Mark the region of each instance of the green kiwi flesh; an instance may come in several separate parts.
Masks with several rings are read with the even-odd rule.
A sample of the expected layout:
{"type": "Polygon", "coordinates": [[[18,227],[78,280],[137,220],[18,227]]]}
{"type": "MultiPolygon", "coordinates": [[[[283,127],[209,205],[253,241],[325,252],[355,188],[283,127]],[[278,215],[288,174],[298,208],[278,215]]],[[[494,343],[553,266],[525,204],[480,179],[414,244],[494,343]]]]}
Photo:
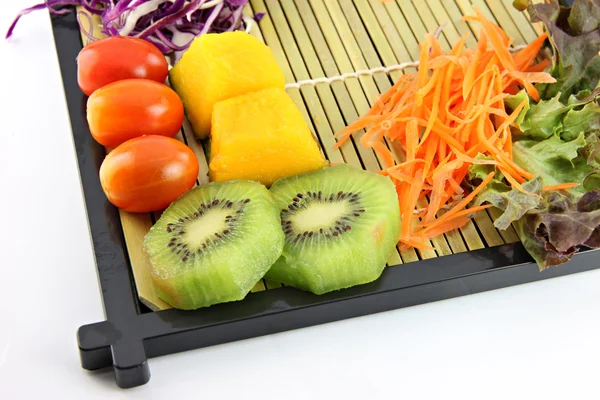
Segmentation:
{"type": "Polygon", "coordinates": [[[321,294],[374,281],[380,276],[398,241],[400,229],[400,215],[397,194],[393,183],[386,177],[345,165],[338,165],[317,171],[280,179],[274,183],[270,189],[279,208],[282,228],[285,234],[285,243],[282,255],[266,274],[265,278],[317,294],[321,294]]]}
{"type": "Polygon", "coordinates": [[[178,309],[195,309],[215,304],[243,299],[281,254],[285,238],[280,226],[279,211],[270,192],[260,183],[248,181],[231,181],[220,183],[212,183],[192,189],[170,205],[146,235],[144,242],[144,248],[149,257],[153,281],[158,297],[178,309]]]}

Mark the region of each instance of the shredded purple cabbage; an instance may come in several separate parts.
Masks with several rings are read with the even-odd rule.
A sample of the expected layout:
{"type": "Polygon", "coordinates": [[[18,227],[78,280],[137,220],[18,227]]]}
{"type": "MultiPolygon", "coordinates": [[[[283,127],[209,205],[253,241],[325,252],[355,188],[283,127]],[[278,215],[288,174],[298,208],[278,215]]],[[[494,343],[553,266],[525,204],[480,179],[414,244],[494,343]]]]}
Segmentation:
{"type": "MultiPolygon", "coordinates": [[[[243,28],[242,15],[243,7],[247,4],[247,0],[45,0],[45,2],[31,7],[21,11],[9,28],[6,35],[7,39],[11,36],[18,21],[22,16],[36,10],[47,9],[54,14],[64,14],[72,11],[64,6],[81,6],[89,12],[101,16],[102,22],[102,33],[108,36],[130,36],[145,39],[156,45],[165,54],[176,53],[186,50],[196,36],[206,33],[216,33],[237,30],[243,28]]],[[[253,17],[258,22],[265,14],[259,13],[253,17]]],[[[87,32],[83,33],[91,40],[95,39],[87,32]]]]}

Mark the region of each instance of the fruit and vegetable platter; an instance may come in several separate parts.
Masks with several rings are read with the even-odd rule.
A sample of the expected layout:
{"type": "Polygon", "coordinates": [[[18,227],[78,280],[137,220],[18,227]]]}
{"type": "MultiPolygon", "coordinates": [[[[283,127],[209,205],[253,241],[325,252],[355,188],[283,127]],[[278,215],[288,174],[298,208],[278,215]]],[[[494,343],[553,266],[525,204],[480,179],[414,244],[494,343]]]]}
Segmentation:
{"type": "MultiPolygon", "coordinates": [[[[114,365],[118,385],[126,387],[144,384],[150,377],[145,357],[164,354],[598,268],[600,238],[600,6],[597,1],[371,0],[249,0],[48,0],[19,14],[50,9],[108,321],[82,327],[78,335],[83,367],[91,369],[114,365]]],[[[18,35],[17,19],[6,36],[18,35]]]]}

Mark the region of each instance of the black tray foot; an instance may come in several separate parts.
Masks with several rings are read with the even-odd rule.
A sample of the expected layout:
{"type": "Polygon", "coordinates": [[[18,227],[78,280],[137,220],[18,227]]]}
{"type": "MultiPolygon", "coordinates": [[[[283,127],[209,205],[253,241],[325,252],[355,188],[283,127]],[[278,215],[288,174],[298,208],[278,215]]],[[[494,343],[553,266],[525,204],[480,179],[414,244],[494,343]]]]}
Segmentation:
{"type": "Polygon", "coordinates": [[[116,383],[120,388],[130,388],[146,384],[151,376],[144,346],[142,340],[132,337],[115,328],[111,322],[106,321],[80,327],[77,333],[82,368],[89,370],[95,370],[112,366],[114,370],[116,383]]]}
{"type": "Polygon", "coordinates": [[[140,386],[145,384],[149,381],[151,376],[149,366],[147,361],[145,361],[138,365],[124,369],[114,366],[115,377],[117,385],[121,388],[130,388],[140,386]]]}

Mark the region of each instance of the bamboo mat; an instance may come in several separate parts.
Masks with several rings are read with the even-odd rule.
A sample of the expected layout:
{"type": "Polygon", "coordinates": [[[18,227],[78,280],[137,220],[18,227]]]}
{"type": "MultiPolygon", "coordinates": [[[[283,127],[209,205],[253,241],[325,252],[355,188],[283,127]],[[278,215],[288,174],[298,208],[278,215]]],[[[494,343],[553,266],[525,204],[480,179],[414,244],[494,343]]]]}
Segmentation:
{"type": "MultiPolygon", "coordinates": [[[[468,33],[466,45],[473,48],[479,28],[478,24],[461,21],[462,15],[473,15],[475,6],[504,29],[514,41],[515,47],[535,40],[541,28],[529,22],[526,15],[514,9],[510,0],[274,0],[250,0],[243,13],[249,17],[260,12],[266,13],[260,23],[251,25],[250,33],[264,41],[272,50],[289,83],[324,77],[331,77],[362,70],[414,61],[419,59],[418,45],[427,32],[433,32],[443,25],[440,37],[440,45],[446,52],[463,34],[468,33]]],[[[331,162],[344,163],[371,171],[378,171],[383,163],[372,150],[362,148],[358,141],[364,132],[358,132],[338,150],[332,150],[335,141],[334,134],[368,111],[378,94],[385,92],[404,72],[396,69],[388,74],[384,72],[348,78],[343,81],[287,88],[288,92],[318,138],[324,154],[331,162]]],[[[433,251],[395,250],[387,265],[401,268],[401,264],[519,241],[512,227],[504,231],[497,231],[492,223],[500,211],[492,208],[478,213],[468,225],[431,240],[433,251]]],[[[156,296],[152,283],[149,264],[142,248],[143,238],[160,214],[134,214],[120,211],[121,222],[140,300],[154,311],[171,307],[156,296]]],[[[201,163],[197,184],[208,183],[208,167],[204,149],[205,144],[196,139],[186,119],[182,131],[175,137],[192,148],[201,163]]],[[[262,280],[257,283],[252,292],[276,289],[280,284],[262,280]]],[[[388,143],[397,161],[401,159],[401,153],[392,144],[388,143]]],[[[94,35],[98,36],[98,19],[94,18],[92,24],[94,35]]],[[[89,30],[90,26],[86,18],[81,18],[82,25],[89,30]]]]}

